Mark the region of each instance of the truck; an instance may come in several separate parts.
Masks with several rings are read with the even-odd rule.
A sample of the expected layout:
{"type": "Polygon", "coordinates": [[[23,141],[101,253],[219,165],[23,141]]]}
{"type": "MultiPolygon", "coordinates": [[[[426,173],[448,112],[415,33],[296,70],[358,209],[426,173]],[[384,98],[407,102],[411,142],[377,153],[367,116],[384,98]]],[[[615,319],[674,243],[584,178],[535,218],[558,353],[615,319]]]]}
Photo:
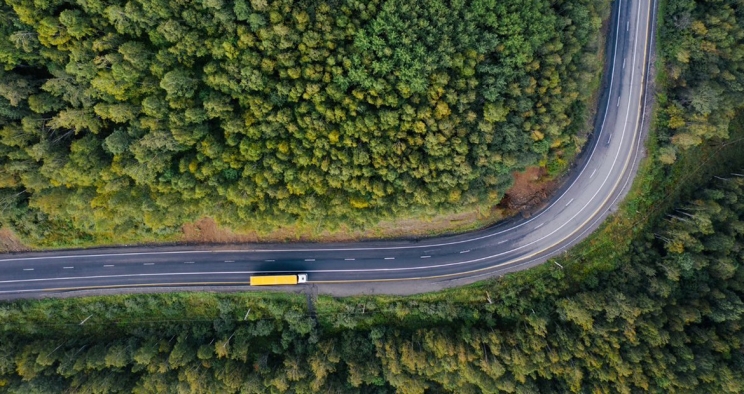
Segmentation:
{"type": "Polygon", "coordinates": [[[295,285],[307,282],[307,274],[295,274],[293,275],[273,275],[251,276],[250,279],[250,286],[260,286],[283,285],[295,285]]]}

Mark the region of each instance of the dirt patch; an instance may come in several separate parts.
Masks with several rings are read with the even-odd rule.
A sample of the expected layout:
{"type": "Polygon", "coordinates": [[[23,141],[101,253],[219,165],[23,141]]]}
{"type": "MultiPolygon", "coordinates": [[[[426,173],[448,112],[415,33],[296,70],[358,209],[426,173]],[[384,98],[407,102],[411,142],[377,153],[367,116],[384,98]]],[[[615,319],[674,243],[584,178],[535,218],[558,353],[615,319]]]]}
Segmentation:
{"type": "Polygon", "coordinates": [[[9,229],[0,229],[0,252],[18,252],[31,250],[27,246],[22,243],[9,229]]]}
{"type": "Polygon", "coordinates": [[[526,171],[514,173],[515,184],[505,193],[505,196],[499,206],[506,210],[507,215],[512,215],[521,212],[527,212],[538,206],[547,199],[558,186],[558,181],[547,178],[547,171],[541,167],[530,167],[526,171]]]}

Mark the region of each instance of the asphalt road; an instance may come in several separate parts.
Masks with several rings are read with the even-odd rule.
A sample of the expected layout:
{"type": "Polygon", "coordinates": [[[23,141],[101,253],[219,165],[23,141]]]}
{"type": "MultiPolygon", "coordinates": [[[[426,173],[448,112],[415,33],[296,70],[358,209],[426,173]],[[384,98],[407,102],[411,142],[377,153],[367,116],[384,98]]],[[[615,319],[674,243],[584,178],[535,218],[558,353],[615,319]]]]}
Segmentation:
{"type": "Polygon", "coordinates": [[[352,286],[346,293],[363,292],[366,284],[375,283],[383,293],[387,284],[439,281],[460,278],[471,280],[503,271],[523,269],[541,263],[578,242],[597,227],[628,189],[635,173],[644,127],[645,88],[649,66],[655,16],[654,3],[648,0],[616,0],[610,25],[607,51],[608,73],[600,104],[596,128],[571,177],[546,207],[528,219],[515,219],[490,228],[465,234],[417,241],[389,241],[336,244],[299,244],[247,245],[203,248],[163,247],[103,249],[6,255],[0,258],[0,298],[32,297],[82,289],[146,288],[168,286],[217,286],[246,285],[249,276],[259,273],[308,273],[309,283],[325,286],[352,286]]]}

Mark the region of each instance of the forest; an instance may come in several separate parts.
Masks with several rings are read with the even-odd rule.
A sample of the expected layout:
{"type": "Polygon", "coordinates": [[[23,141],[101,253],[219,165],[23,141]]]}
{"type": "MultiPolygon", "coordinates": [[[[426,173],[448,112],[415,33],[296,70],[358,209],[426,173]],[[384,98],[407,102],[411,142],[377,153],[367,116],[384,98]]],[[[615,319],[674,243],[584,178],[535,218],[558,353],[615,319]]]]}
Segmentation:
{"type": "Polygon", "coordinates": [[[0,226],[14,231],[29,245],[46,246],[81,240],[106,243],[177,234],[183,224],[208,216],[229,229],[270,229],[302,222],[328,228],[369,225],[383,219],[422,211],[432,215],[469,204],[496,205],[512,182],[513,172],[534,164],[563,169],[584,143],[577,133],[587,118],[587,104],[601,69],[601,24],[609,15],[609,0],[474,0],[209,0],[190,2],[159,0],[2,0],[0,8],[0,226]]]}
{"type": "Polygon", "coordinates": [[[679,151],[699,145],[705,141],[724,139],[728,137],[729,123],[744,106],[744,16],[739,2],[732,0],[717,1],[707,0],[676,0],[665,2],[664,18],[660,20],[660,36],[664,44],[659,48],[666,64],[662,74],[667,89],[659,99],[662,109],[659,113],[660,123],[665,127],[664,145],[660,159],[663,163],[670,164],[674,162],[679,151]]]}
{"type": "Polygon", "coordinates": [[[190,294],[134,295],[61,300],[23,301],[0,304],[0,390],[9,393],[318,393],[562,393],[573,392],[740,393],[744,386],[744,175],[732,176],[714,178],[686,201],[680,202],[659,225],[648,229],[616,263],[617,269],[595,272],[578,283],[554,264],[543,265],[528,277],[521,274],[469,288],[412,298],[379,296],[338,299],[326,296],[315,298],[314,313],[309,313],[304,294],[190,294]]]}

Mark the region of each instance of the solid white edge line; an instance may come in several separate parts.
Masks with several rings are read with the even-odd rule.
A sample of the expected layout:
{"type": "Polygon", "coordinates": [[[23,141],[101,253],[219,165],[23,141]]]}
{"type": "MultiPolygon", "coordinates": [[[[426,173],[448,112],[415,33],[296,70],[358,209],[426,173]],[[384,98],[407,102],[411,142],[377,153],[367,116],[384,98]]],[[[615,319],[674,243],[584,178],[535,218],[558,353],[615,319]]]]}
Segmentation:
{"type": "MultiPolygon", "coordinates": [[[[635,170],[638,155],[641,149],[641,141],[643,134],[642,132],[645,124],[646,105],[648,97],[647,90],[644,94],[642,110],[640,116],[641,120],[636,147],[634,155],[635,156],[632,162],[631,173],[635,170]]],[[[649,17],[651,22],[649,27],[646,29],[650,39],[646,42],[646,53],[650,48],[653,49],[654,33],[654,22],[656,19],[656,1],[654,0],[651,4],[651,9],[649,17]]],[[[623,186],[611,205],[614,205],[623,193],[629,182],[633,177],[628,176],[623,186]]],[[[648,60],[646,67],[644,76],[647,79],[650,74],[650,70],[652,62],[648,60]]]]}

